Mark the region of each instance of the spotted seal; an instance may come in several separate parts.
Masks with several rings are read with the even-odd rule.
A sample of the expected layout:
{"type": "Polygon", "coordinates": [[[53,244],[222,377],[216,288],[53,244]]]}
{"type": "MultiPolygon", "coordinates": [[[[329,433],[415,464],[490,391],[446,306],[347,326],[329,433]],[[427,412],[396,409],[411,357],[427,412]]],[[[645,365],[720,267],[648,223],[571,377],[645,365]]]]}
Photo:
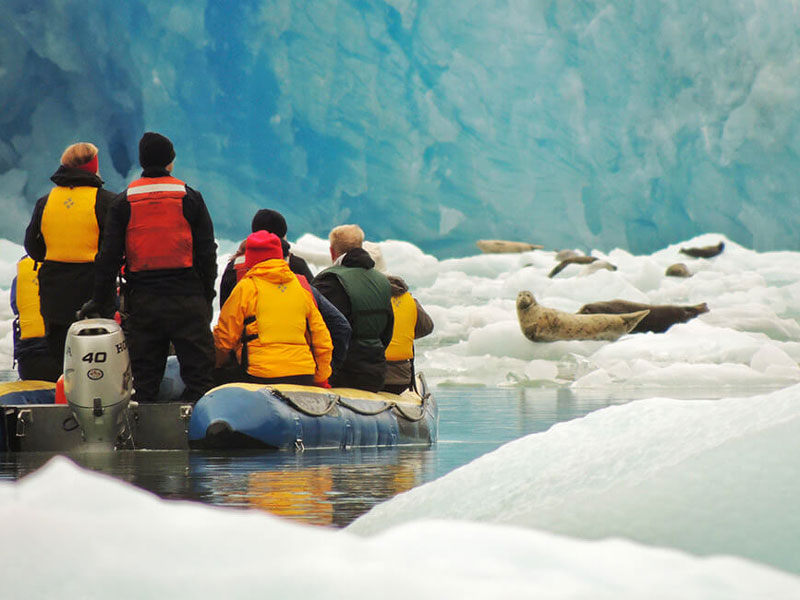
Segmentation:
{"type": "Polygon", "coordinates": [[[692,274],[685,263],[676,263],[671,265],[666,269],[665,273],[667,276],[682,277],[687,278],[692,276],[692,274]]]}
{"type": "Polygon", "coordinates": [[[691,306],[669,305],[653,305],[617,299],[615,300],[590,303],[585,305],[578,310],[576,314],[616,314],[631,313],[636,311],[649,310],[649,314],[636,325],[631,331],[633,333],[648,332],[663,333],[676,323],[684,323],[704,313],[710,312],[706,302],[691,306]]]}
{"type": "Polygon", "coordinates": [[[568,266],[572,264],[584,264],[584,265],[592,263],[598,260],[598,257],[588,256],[572,256],[563,260],[555,267],[551,271],[548,275],[548,278],[553,278],[557,274],[564,270],[568,266]]]}
{"type": "Polygon", "coordinates": [[[681,253],[696,258],[710,258],[719,255],[724,249],[725,245],[723,241],[721,241],[715,245],[702,247],[682,248],[678,251],[681,253]]]}
{"type": "Polygon", "coordinates": [[[522,242],[499,240],[478,240],[475,245],[484,253],[520,253],[543,248],[544,246],[522,242]]]}
{"type": "Polygon", "coordinates": [[[617,266],[607,261],[603,260],[596,260],[585,266],[578,276],[586,276],[594,273],[601,270],[616,271],[618,270],[617,266]]]}
{"type": "Polygon", "coordinates": [[[520,291],[516,303],[518,320],[523,334],[533,342],[549,342],[563,340],[605,340],[612,341],[629,332],[650,312],[645,310],[627,314],[601,314],[581,315],[564,312],[538,305],[531,291],[520,291]]]}

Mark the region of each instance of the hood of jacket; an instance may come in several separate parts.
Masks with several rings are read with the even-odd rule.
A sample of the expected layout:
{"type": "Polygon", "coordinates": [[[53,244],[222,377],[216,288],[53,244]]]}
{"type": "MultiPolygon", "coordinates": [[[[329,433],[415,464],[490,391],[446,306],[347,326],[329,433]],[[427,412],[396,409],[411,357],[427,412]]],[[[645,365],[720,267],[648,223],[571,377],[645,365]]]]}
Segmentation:
{"type": "Polygon", "coordinates": [[[355,267],[369,269],[373,268],[375,264],[373,260],[370,256],[367,251],[362,248],[354,248],[347,252],[342,258],[341,265],[345,267],[355,267]]]}
{"type": "Polygon", "coordinates": [[[84,186],[101,188],[104,182],[98,175],[76,168],[66,167],[61,165],[49,179],[58,186],[67,187],[80,187],[84,186]]]}
{"type": "Polygon", "coordinates": [[[407,292],[409,288],[403,279],[397,276],[389,275],[387,278],[391,285],[391,291],[392,297],[397,297],[401,296],[407,292]]]}
{"type": "Polygon", "coordinates": [[[282,259],[269,259],[258,263],[249,269],[243,278],[256,278],[263,279],[271,283],[277,284],[286,283],[295,278],[294,273],[290,270],[287,262],[282,259]]]}

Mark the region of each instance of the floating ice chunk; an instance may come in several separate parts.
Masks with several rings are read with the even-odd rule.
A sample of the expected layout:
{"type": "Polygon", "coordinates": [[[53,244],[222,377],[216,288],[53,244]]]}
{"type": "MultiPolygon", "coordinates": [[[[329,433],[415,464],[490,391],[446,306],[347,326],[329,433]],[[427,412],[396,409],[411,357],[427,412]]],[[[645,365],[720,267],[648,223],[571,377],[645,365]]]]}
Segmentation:
{"type": "Polygon", "coordinates": [[[667,545],[702,555],[723,553],[746,557],[800,574],[796,534],[800,529],[800,511],[795,500],[800,491],[800,385],[766,395],[713,401],[682,401],[658,398],[609,407],[507,444],[440,478],[382,503],[350,525],[349,530],[369,535],[417,519],[441,518],[512,524],[590,539],[625,536],[648,544],[667,545]]]}

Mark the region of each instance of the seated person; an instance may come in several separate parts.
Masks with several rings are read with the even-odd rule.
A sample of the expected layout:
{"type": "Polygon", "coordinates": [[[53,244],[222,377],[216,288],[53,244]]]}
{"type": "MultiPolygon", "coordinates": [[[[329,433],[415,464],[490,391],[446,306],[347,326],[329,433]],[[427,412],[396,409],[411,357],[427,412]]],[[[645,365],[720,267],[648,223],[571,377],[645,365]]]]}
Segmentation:
{"type": "MultiPolygon", "coordinates": [[[[246,239],[240,245],[236,252],[228,262],[221,278],[219,299],[220,307],[224,304],[232,289],[242,277],[246,271],[245,264],[245,253],[246,239]]],[[[251,227],[252,232],[265,231],[275,234],[288,245],[285,239],[288,229],[285,219],[279,212],[269,209],[262,209],[257,211],[252,220],[251,227]]],[[[292,272],[304,276],[309,282],[314,278],[305,260],[289,252],[288,259],[289,267],[292,272]]]]}
{"type": "MultiPolygon", "coordinates": [[[[348,350],[352,329],[349,323],[342,313],[314,287],[303,274],[294,273],[304,288],[311,293],[331,336],[333,345],[333,351],[331,365],[334,369],[344,361],[348,350]]],[[[289,252],[290,245],[285,239],[281,239],[284,260],[288,262],[291,270],[290,260],[292,256],[289,252]]]]}
{"type": "Polygon", "coordinates": [[[45,325],[40,312],[39,290],[37,266],[33,259],[26,255],[17,262],[17,273],[12,282],[10,297],[11,308],[15,315],[13,323],[13,350],[19,376],[21,380],[33,380],[56,381],[60,376],[63,364],[55,358],[51,352],[45,334],[45,325]]]}
{"type": "Polygon", "coordinates": [[[257,231],[247,238],[245,261],[248,269],[223,305],[214,333],[218,368],[226,362],[231,352],[240,350],[244,381],[256,383],[291,383],[304,385],[323,384],[331,374],[330,364],[333,346],[329,332],[310,294],[303,287],[284,260],[280,239],[272,233],[257,231]]]}
{"type": "Polygon", "coordinates": [[[392,340],[386,349],[387,371],[383,390],[397,394],[414,387],[414,340],[428,335],[433,331],[434,323],[416,298],[411,295],[405,282],[402,278],[388,274],[379,244],[364,241],[363,245],[375,263],[375,269],[386,275],[392,287],[392,306],[394,314],[394,324],[392,340]]]}
{"type": "Polygon", "coordinates": [[[391,285],[385,276],[374,269],[374,261],[362,247],[364,232],[356,225],[343,225],[333,229],[329,235],[331,257],[335,264],[316,276],[312,284],[347,318],[352,328],[352,335],[346,358],[333,373],[330,382],[334,387],[351,387],[375,392],[383,389],[386,371],[385,349],[391,341],[394,319],[391,302],[391,285]]]}

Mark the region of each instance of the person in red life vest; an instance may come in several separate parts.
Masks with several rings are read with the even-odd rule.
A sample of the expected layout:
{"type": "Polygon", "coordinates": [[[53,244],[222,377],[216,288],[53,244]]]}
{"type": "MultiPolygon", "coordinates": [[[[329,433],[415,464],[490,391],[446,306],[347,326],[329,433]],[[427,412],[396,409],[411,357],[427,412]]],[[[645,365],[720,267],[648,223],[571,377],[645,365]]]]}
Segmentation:
{"type": "Polygon", "coordinates": [[[284,259],[280,238],[266,231],[257,231],[247,238],[245,257],[247,271],[222,307],[214,333],[218,367],[226,361],[231,352],[239,351],[245,380],[254,383],[291,383],[305,385],[323,384],[331,374],[330,365],[333,347],[330,335],[311,294],[301,283],[284,259]]]}
{"type": "Polygon", "coordinates": [[[427,336],[433,331],[434,323],[417,299],[412,296],[406,283],[402,278],[388,274],[385,262],[379,244],[364,241],[363,246],[375,262],[375,269],[386,275],[392,287],[392,305],[394,316],[394,323],[392,339],[386,350],[387,371],[383,390],[397,394],[414,386],[414,359],[415,353],[414,340],[427,336]]]}
{"type": "Polygon", "coordinates": [[[316,276],[312,283],[348,320],[352,328],[352,335],[345,360],[334,371],[329,383],[335,387],[349,387],[376,392],[383,389],[386,370],[385,350],[391,341],[394,319],[391,302],[391,287],[386,277],[374,269],[374,261],[362,247],[364,232],[356,224],[336,226],[329,234],[330,250],[333,265],[316,276]]]}
{"type": "Polygon", "coordinates": [[[61,373],[63,360],[56,360],[51,353],[45,337],[45,326],[40,311],[39,288],[37,263],[27,255],[17,262],[17,272],[12,282],[10,296],[11,308],[15,315],[13,323],[13,344],[14,360],[21,380],[56,381],[61,373]]]}
{"type": "MultiPolygon", "coordinates": [[[[246,240],[244,240],[228,262],[221,278],[219,295],[220,309],[225,302],[234,286],[243,276],[246,271],[245,264],[245,252],[246,240]]],[[[281,213],[270,209],[260,209],[253,217],[251,225],[251,232],[265,231],[275,234],[284,242],[288,229],[285,219],[281,213]]],[[[288,263],[291,271],[306,278],[309,282],[313,279],[313,275],[304,259],[289,252],[288,257],[288,263]]]]}
{"type": "Polygon", "coordinates": [[[38,271],[40,306],[47,342],[54,359],[62,365],[67,331],[80,307],[92,296],[95,274],[94,260],[103,234],[106,214],[115,194],[103,188],[103,181],[99,175],[98,148],[90,143],[82,142],[67,146],[61,157],[61,164],[51,178],[56,187],[36,202],[31,220],[26,230],[24,244],[27,254],[40,265],[38,271]]]}
{"type": "Polygon", "coordinates": [[[131,360],[135,397],[138,402],[156,402],[171,342],[178,358],[181,377],[187,387],[179,401],[194,402],[213,386],[214,346],[210,326],[216,274],[216,246],[212,222],[201,194],[172,175],[175,151],[169,139],[157,133],[146,132],[139,142],[139,158],[143,171],[140,178],[132,182],[124,192],[115,198],[109,210],[105,234],[96,261],[96,280],[93,298],[81,310],[81,314],[111,317],[114,313],[115,280],[124,262],[125,278],[125,316],[123,324],[131,360]]]}

